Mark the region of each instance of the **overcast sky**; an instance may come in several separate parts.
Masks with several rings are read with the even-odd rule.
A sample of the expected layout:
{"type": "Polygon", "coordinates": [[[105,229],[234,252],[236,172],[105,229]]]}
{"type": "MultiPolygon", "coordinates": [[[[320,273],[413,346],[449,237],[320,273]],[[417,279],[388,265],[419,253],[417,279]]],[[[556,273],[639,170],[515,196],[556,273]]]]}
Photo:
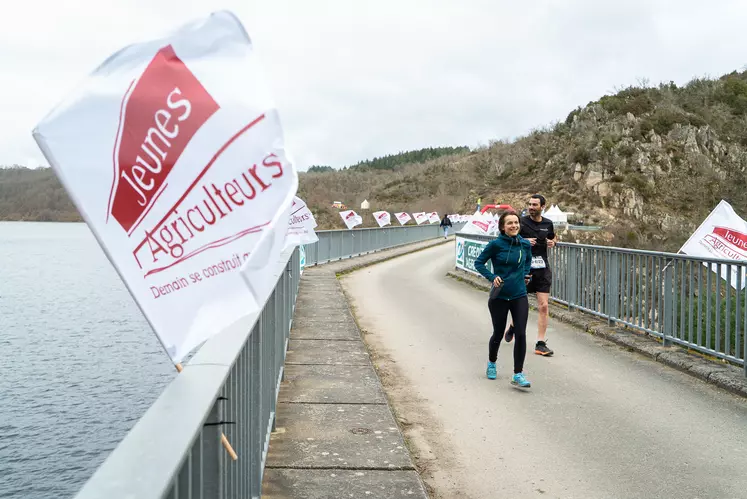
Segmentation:
{"type": "Polygon", "coordinates": [[[424,147],[486,144],[492,139],[517,137],[534,128],[564,119],[570,110],[644,78],[653,83],[672,80],[681,85],[696,76],[719,76],[747,65],[747,3],[743,0],[555,0],[512,1],[496,0],[69,0],[26,0],[13,3],[0,17],[0,164],[46,165],[31,136],[31,129],[60,99],[103,60],[122,46],[160,35],[185,22],[218,9],[230,9],[242,19],[267,69],[284,125],[287,145],[301,171],[316,163],[339,167],[375,156],[424,147]]]}

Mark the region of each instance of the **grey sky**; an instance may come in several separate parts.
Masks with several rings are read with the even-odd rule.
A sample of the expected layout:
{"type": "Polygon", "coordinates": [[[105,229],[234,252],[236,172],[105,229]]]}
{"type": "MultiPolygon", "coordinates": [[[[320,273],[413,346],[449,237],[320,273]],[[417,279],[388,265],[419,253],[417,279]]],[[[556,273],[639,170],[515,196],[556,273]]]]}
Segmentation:
{"type": "Polygon", "coordinates": [[[574,108],[645,77],[653,83],[672,80],[681,85],[696,76],[717,76],[746,66],[747,3],[742,0],[633,0],[611,2],[602,0],[536,0],[529,2],[494,0],[221,0],[112,0],[105,2],[90,0],[29,0],[17,3],[0,18],[0,164],[46,164],[31,137],[31,129],[72,88],[110,54],[125,45],[159,35],[187,21],[221,8],[231,9],[242,19],[268,71],[285,129],[287,146],[302,171],[312,164],[347,165],[369,157],[429,146],[487,144],[490,139],[514,137],[564,118],[574,108]]]}

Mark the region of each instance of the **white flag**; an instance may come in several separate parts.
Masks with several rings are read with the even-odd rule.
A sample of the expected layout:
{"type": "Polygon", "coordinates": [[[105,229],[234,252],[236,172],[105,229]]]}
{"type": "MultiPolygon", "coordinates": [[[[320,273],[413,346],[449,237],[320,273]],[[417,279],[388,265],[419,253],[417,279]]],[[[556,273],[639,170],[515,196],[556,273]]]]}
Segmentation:
{"type": "Polygon", "coordinates": [[[286,156],[279,118],[250,41],[239,20],[232,13],[220,12],[182,27],[167,37],[127,46],[108,59],[33,130],[34,138],[173,361],[180,362],[193,348],[260,306],[238,271],[256,258],[272,258],[275,227],[287,228],[287,214],[298,185],[297,172],[286,156]]]}
{"type": "Polygon", "coordinates": [[[412,219],[412,218],[409,214],[404,212],[399,212],[401,213],[396,213],[395,216],[401,225],[404,225],[412,219]]]}
{"type": "Polygon", "coordinates": [[[428,220],[431,224],[440,222],[440,218],[437,212],[431,212],[428,216],[428,220]]]}
{"type": "Polygon", "coordinates": [[[420,225],[426,222],[428,222],[428,217],[425,212],[420,212],[418,213],[414,213],[413,215],[417,225],[420,225]]]}
{"type": "Polygon", "coordinates": [[[391,217],[389,213],[385,211],[380,211],[372,213],[377,222],[380,228],[391,224],[391,217]]]}
{"type": "Polygon", "coordinates": [[[285,243],[285,248],[307,244],[312,244],[318,241],[318,237],[314,230],[317,224],[313,215],[304,201],[296,196],[293,201],[290,214],[288,230],[285,243]]]}
{"type": "MultiPolygon", "coordinates": [[[[690,237],[679,251],[683,253],[692,256],[721,259],[738,260],[747,262],[747,222],[735,212],[730,204],[722,200],[690,237]]],[[[738,289],[738,273],[741,272],[741,283],[740,288],[744,288],[747,281],[745,274],[745,267],[732,266],[730,276],[726,266],[721,264],[721,277],[731,283],[732,287],[738,289]]],[[[718,272],[718,268],[715,264],[710,267],[713,272],[718,272]]]]}
{"type": "Polygon", "coordinates": [[[340,215],[348,229],[351,229],[363,223],[362,218],[355,211],[351,210],[341,211],[340,215]]]}
{"type": "Polygon", "coordinates": [[[477,211],[469,218],[469,219],[461,232],[467,234],[475,234],[486,235],[490,234],[492,223],[492,217],[488,214],[484,215],[477,211]]]}

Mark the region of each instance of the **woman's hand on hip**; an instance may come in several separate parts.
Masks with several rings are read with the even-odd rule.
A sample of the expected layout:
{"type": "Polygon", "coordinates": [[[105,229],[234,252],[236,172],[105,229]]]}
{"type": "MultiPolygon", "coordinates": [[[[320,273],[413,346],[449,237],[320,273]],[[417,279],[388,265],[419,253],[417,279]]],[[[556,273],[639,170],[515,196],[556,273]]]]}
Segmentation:
{"type": "Polygon", "coordinates": [[[493,281],[493,284],[497,287],[501,286],[501,285],[503,281],[499,276],[496,276],[493,281]]]}

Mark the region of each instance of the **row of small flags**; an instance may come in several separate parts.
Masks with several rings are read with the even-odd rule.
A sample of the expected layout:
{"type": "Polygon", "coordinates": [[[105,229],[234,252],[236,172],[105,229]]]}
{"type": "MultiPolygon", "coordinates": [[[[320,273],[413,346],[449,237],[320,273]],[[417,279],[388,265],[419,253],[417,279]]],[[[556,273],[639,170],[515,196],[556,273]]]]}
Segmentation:
{"type": "MultiPolygon", "coordinates": [[[[405,212],[394,213],[394,216],[401,225],[405,225],[413,219],[417,225],[440,223],[441,219],[437,212],[418,212],[411,215],[405,212]]],[[[340,215],[348,230],[364,223],[362,217],[353,210],[340,211],[340,215]]],[[[391,224],[391,214],[386,211],[377,211],[372,214],[380,228],[391,224]]],[[[448,216],[452,223],[459,223],[468,221],[469,217],[468,215],[453,214],[448,216]]]]}

